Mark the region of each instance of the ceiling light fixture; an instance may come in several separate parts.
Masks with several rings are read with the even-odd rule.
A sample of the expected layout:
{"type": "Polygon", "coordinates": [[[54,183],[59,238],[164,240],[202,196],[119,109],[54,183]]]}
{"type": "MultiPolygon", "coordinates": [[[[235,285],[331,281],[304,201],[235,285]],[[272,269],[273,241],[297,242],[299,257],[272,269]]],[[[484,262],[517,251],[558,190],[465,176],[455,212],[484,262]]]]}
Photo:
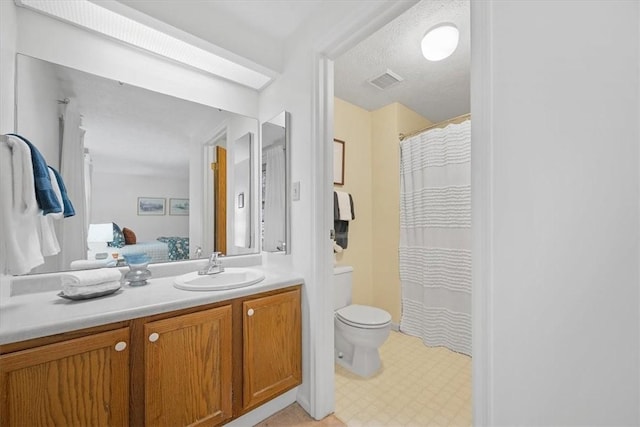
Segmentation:
{"type": "Polygon", "coordinates": [[[439,61],[448,57],[456,50],[459,39],[459,30],[452,24],[441,24],[430,29],[425,35],[422,40],[421,45],[422,52],[425,58],[430,61],[439,61]]]}
{"type": "Polygon", "coordinates": [[[16,0],[16,4],[90,30],[170,59],[251,88],[259,90],[271,81],[271,77],[177,38],[173,36],[141,23],[94,3],[85,0],[63,1],[37,0],[16,0]]]}

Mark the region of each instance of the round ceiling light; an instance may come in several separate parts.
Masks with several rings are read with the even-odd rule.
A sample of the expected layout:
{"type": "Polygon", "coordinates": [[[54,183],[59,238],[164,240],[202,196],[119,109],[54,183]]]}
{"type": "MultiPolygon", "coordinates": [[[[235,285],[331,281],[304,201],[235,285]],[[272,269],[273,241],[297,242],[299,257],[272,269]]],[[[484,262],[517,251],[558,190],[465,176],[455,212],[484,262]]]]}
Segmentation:
{"type": "Polygon", "coordinates": [[[459,38],[459,30],[452,24],[442,24],[430,29],[423,38],[421,44],[422,53],[427,60],[434,61],[439,61],[448,57],[454,52],[458,44],[459,38]]]}

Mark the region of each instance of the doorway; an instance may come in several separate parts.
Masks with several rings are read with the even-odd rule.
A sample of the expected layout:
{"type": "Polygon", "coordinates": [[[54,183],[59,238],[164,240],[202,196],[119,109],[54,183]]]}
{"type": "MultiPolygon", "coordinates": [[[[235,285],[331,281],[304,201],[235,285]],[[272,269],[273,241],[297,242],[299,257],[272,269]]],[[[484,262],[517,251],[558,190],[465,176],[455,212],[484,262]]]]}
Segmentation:
{"type": "MultiPolygon", "coordinates": [[[[409,72],[396,73],[393,65],[380,73],[401,78],[386,89],[373,88],[367,79],[357,85],[350,80],[341,81],[344,75],[354,76],[353,64],[359,62],[372,73],[376,67],[366,63],[367,51],[375,53],[375,62],[384,58],[386,49],[403,51],[394,46],[379,48],[371,47],[382,40],[393,40],[397,44],[401,38],[398,27],[410,25],[418,27],[406,33],[423,35],[428,29],[444,19],[442,13],[435,13],[432,7],[442,7],[440,3],[422,1],[342,55],[335,57],[335,94],[337,98],[334,108],[334,137],[346,141],[345,184],[335,188],[353,193],[361,215],[351,226],[350,241],[357,247],[338,256],[338,264],[354,265],[354,303],[377,306],[391,312],[397,329],[400,323],[402,300],[397,262],[389,269],[390,260],[397,259],[398,238],[389,238],[389,229],[398,227],[392,221],[399,222],[397,194],[391,196],[384,190],[399,188],[399,175],[398,133],[410,133],[434,123],[470,112],[470,42],[470,4],[463,2],[465,23],[457,23],[466,42],[464,60],[458,51],[457,64],[464,64],[465,70],[443,72],[442,64],[433,65],[431,70],[440,67],[442,75],[463,75],[464,85],[454,85],[450,96],[459,100],[458,105],[443,106],[443,102],[436,102],[439,111],[435,115],[430,108],[422,108],[395,96],[414,76],[409,72]],[[354,93],[359,85],[377,93],[387,104],[363,101],[354,93]],[[370,183],[357,182],[361,176],[369,176],[370,183]],[[362,137],[367,128],[372,129],[370,138],[362,137]],[[356,117],[368,122],[358,128],[356,117]],[[367,246],[374,249],[368,256],[363,256],[367,246]],[[357,248],[359,240],[368,240],[361,249],[357,248]],[[377,259],[384,259],[385,263],[374,263],[374,250],[377,259]],[[368,159],[370,171],[362,170],[368,159]],[[376,202],[374,197],[386,193],[376,202]],[[390,283],[398,286],[390,291],[390,283]],[[380,215],[386,208],[388,216],[380,215]],[[421,12],[427,18],[419,20],[421,12]],[[365,226],[358,229],[358,221],[365,226]],[[367,219],[367,212],[371,212],[371,217],[367,219]],[[366,150],[374,152],[367,156],[366,150]],[[343,113],[349,117],[339,117],[343,113]]],[[[425,401],[424,421],[430,421],[445,414],[448,420],[469,424],[471,419],[471,359],[456,361],[458,354],[450,350],[455,369],[461,368],[462,374],[450,378],[454,385],[442,383],[443,394],[439,397],[433,390],[427,393],[438,399],[439,407],[429,407],[425,401]],[[456,395],[455,404],[450,407],[445,404],[456,395]]],[[[355,383],[367,387],[364,381],[336,371],[338,387],[346,385],[351,390],[356,389],[355,383]]],[[[412,338],[395,331],[389,344],[404,343],[403,338],[412,338]]],[[[342,408],[340,401],[342,393],[336,390],[336,415],[340,417],[342,408]]],[[[402,405],[393,399],[397,394],[382,402],[383,406],[402,405]]],[[[373,422],[396,421],[381,413],[381,419],[368,419],[373,422]]],[[[430,364],[429,357],[441,358],[441,353],[427,354],[423,364],[430,364]]],[[[389,368],[402,364],[388,355],[389,368]]],[[[346,411],[344,417],[355,423],[368,421],[351,417],[346,411]]],[[[389,350],[389,354],[403,354],[403,350],[389,350]]],[[[360,401],[356,398],[351,401],[351,407],[360,401]]],[[[383,374],[372,381],[382,381],[383,374]]],[[[393,383],[386,383],[385,388],[393,387],[393,383]]],[[[441,83],[441,87],[452,87],[446,83],[441,83]]],[[[433,348],[424,347],[426,354],[433,348]]],[[[442,88],[428,89],[437,92],[442,88]]],[[[420,389],[419,381],[414,388],[420,389]]],[[[471,279],[469,270],[469,287],[471,279]]]]}

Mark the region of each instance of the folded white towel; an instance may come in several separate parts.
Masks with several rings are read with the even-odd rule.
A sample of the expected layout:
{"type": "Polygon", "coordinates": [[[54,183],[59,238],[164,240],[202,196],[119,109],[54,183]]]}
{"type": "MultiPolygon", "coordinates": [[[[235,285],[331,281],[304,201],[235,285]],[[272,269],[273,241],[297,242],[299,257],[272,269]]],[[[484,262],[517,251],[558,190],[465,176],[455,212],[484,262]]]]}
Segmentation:
{"type": "Polygon", "coordinates": [[[338,199],[339,219],[343,221],[349,221],[353,219],[352,215],[351,202],[351,198],[349,197],[349,193],[340,191],[336,191],[338,199]]]}
{"type": "Polygon", "coordinates": [[[0,237],[0,274],[24,274],[44,263],[39,240],[40,214],[35,195],[33,168],[31,161],[31,151],[27,144],[17,137],[9,136],[4,136],[0,145],[0,237]]]}
{"type": "Polygon", "coordinates": [[[117,281],[113,281],[101,283],[96,285],[88,286],[72,286],[67,284],[62,287],[63,295],[71,297],[86,297],[95,296],[98,294],[110,291],[114,291],[120,288],[121,284],[119,280],[117,281]]]}
{"type": "Polygon", "coordinates": [[[71,262],[70,265],[71,270],[79,270],[100,268],[109,267],[115,267],[118,261],[110,257],[100,260],[76,260],[71,262]]]}
{"type": "Polygon", "coordinates": [[[119,270],[115,268],[101,268],[99,269],[89,270],[70,272],[66,272],[61,275],[61,277],[63,288],[66,286],[91,286],[109,282],[119,281],[121,278],[121,274],[119,270]]]}

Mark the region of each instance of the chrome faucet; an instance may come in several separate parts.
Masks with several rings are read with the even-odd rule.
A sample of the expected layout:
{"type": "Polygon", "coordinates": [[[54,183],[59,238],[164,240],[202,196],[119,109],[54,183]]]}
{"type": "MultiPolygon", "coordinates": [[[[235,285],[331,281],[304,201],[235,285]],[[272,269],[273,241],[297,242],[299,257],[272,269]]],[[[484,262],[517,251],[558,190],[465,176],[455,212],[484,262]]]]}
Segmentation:
{"type": "Polygon", "coordinates": [[[209,275],[218,274],[225,271],[223,265],[222,267],[222,262],[220,258],[223,257],[222,252],[213,252],[210,257],[208,266],[204,269],[197,272],[200,275],[209,275]]]}

